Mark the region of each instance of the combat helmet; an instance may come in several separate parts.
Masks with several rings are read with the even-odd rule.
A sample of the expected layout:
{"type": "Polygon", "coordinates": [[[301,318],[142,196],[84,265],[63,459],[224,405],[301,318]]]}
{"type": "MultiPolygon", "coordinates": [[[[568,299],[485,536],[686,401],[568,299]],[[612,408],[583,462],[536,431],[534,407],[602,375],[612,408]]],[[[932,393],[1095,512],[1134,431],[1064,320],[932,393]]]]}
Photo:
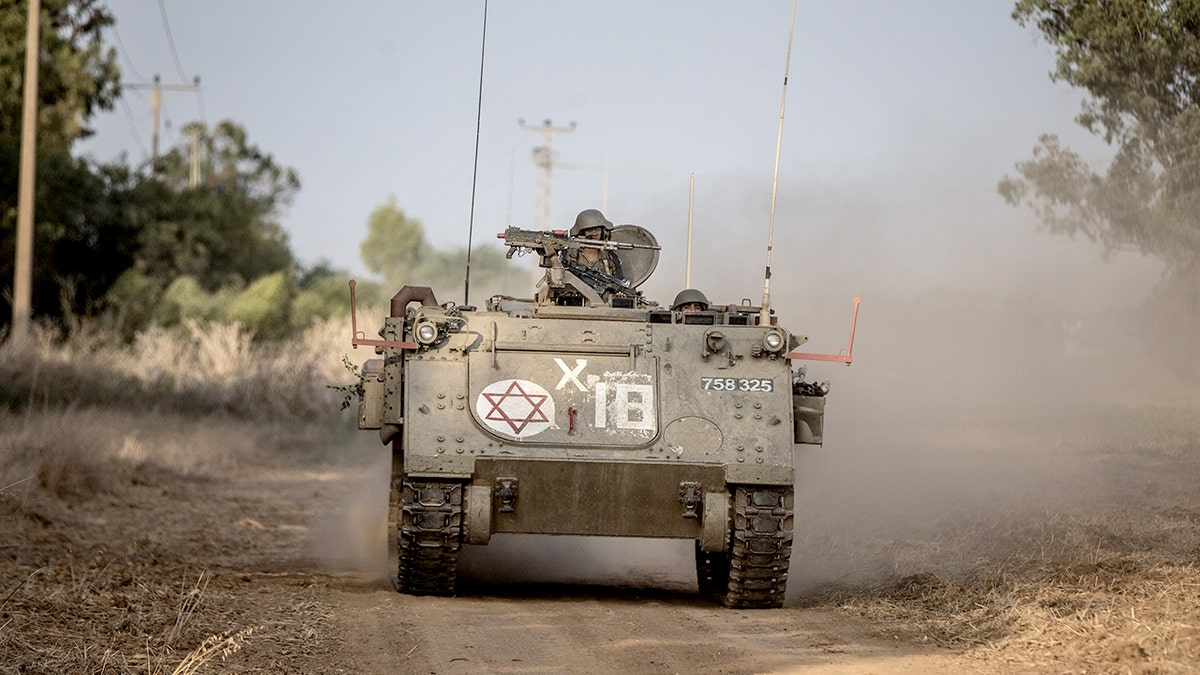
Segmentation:
{"type": "Polygon", "coordinates": [[[604,229],[603,238],[607,239],[613,228],[613,224],[604,216],[602,212],[596,209],[587,209],[578,213],[575,223],[570,232],[571,237],[579,237],[584,230],[600,227],[604,229]]]}
{"type": "Polygon", "coordinates": [[[674,310],[685,304],[696,303],[701,304],[703,309],[708,309],[709,305],[709,301],[703,292],[697,289],[689,288],[679,292],[670,307],[674,310]]]}

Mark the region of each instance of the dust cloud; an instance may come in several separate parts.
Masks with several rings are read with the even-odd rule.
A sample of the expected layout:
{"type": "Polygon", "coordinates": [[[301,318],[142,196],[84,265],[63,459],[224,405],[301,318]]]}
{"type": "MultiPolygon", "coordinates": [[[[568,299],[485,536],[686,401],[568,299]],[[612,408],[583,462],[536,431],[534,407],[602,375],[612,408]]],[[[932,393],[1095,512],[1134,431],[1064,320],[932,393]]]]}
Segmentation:
{"type": "MultiPolygon", "coordinates": [[[[1161,263],[1135,254],[1118,254],[1105,261],[1098,245],[1042,234],[1031,213],[1005,205],[995,193],[993,178],[940,185],[917,177],[892,175],[874,185],[796,184],[782,189],[772,251],[771,304],[781,324],[810,338],[803,351],[834,354],[847,346],[853,296],[862,297],[852,366],[814,362],[805,365],[809,380],[830,380],[823,445],[796,448],[796,534],[789,580],[790,603],[830,583],[863,583],[931,570],[953,576],[979,555],[1005,555],[990,549],[990,536],[1059,513],[1078,513],[1143,494],[1171,477],[1095,458],[1124,455],[1143,429],[1130,428],[1154,409],[1196,405],[1198,386],[1179,374],[1170,357],[1190,340],[1167,329],[1148,305],[1162,274],[1161,263]]],[[[685,282],[681,251],[686,250],[686,217],[676,205],[685,195],[669,195],[651,216],[665,253],[647,294],[666,302],[685,284],[703,289],[714,302],[761,302],[769,217],[769,192],[761,186],[716,180],[698,190],[690,285],[685,282]]]]}
{"type": "Polygon", "coordinates": [[[311,528],[310,553],[329,574],[353,576],[387,583],[394,573],[387,560],[387,527],[391,456],[390,448],[380,444],[375,433],[359,432],[350,446],[339,450],[349,459],[345,479],[335,488],[330,488],[331,494],[319,495],[328,506],[315,518],[311,528]]]}
{"type": "Polygon", "coordinates": [[[1122,454],[1136,433],[1127,427],[1148,409],[1196,400],[1196,388],[1177,374],[1147,302],[1161,276],[1161,265],[1137,255],[1120,255],[1105,263],[1097,246],[1039,234],[1029,214],[1007,207],[983,191],[923,200],[907,195],[847,201],[843,207],[815,198],[810,211],[829,220],[809,229],[808,238],[820,242],[797,268],[784,270],[775,291],[780,321],[810,335],[812,351],[834,352],[846,345],[851,293],[863,296],[852,366],[807,364],[809,379],[830,380],[823,447],[800,446],[796,454],[796,534],[789,585],[791,601],[828,583],[854,583],[931,571],[953,576],[989,550],[988,536],[1060,513],[1077,513],[1136,496],[1160,477],[1095,460],[1104,453],[1122,454]]]}

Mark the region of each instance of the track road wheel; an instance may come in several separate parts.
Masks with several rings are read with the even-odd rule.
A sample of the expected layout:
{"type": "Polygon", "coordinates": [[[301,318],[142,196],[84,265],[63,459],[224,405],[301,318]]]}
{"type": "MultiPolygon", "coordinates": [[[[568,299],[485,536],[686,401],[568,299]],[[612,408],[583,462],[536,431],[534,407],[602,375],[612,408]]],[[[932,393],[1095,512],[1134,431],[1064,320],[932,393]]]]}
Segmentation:
{"type": "Polygon", "coordinates": [[[399,545],[400,499],[400,488],[399,479],[393,478],[389,493],[389,498],[387,524],[387,552],[389,569],[398,569],[399,561],[398,555],[399,545]]]}
{"type": "Polygon", "coordinates": [[[729,571],[729,552],[706,552],[701,550],[699,541],[695,541],[695,557],[699,592],[702,597],[713,602],[722,603],[728,587],[729,571]]]}
{"type": "Polygon", "coordinates": [[[388,569],[394,570],[398,569],[399,529],[401,505],[400,495],[403,478],[403,457],[399,440],[394,440],[392,446],[392,458],[391,473],[389,483],[389,498],[387,514],[387,553],[388,569]]]}
{"type": "Polygon", "coordinates": [[[398,517],[398,561],[396,587],[400,592],[416,595],[453,595],[455,590],[458,554],[462,544],[462,527],[463,487],[462,483],[400,479],[399,484],[400,501],[398,517]]]}
{"type": "Polygon", "coordinates": [[[782,606],[785,594],[793,535],[793,520],[794,496],[792,487],[739,486],[734,489],[732,540],[728,558],[728,578],[723,599],[724,604],[733,608],[777,608],[782,606]]]}

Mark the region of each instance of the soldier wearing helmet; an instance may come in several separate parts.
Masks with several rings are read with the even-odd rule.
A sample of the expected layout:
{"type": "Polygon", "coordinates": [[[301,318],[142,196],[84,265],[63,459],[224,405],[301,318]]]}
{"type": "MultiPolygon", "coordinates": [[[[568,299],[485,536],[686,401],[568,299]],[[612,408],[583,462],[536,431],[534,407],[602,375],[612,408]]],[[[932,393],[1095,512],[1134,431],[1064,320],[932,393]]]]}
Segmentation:
{"type": "Polygon", "coordinates": [[[697,289],[688,288],[678,293],[671,306],[672,310],[684,312],[699,311],[703,311],[707,310],[709,306],[709,302],[704,293],[697,289]]]}
{"type": "MultiPolygon", "coordinates": [[[[567,260],[574,265],[602,272],[620,279],[624,279],[620,261],[615,251],[582,247],[567,254],[567,260]]],[[[575,223],[570,232],[570,236],[585,239],[606,240],[610,238],[613,225],[598,209],[586,209],[578,214],[575,223]]]]}

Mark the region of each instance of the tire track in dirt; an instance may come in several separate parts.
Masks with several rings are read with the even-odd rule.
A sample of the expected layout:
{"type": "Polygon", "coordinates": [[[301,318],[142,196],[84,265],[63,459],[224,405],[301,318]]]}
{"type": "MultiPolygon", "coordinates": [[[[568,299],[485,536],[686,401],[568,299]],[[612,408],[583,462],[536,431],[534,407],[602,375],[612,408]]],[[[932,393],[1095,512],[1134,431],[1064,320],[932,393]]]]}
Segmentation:
{"type": "Polygon", "coordinates": [[[336,621],[346,649],[342,663],[358,672],[443,673],[677,673],[681,672],[750,673],[828,672],[951,673],[979,667],[948,651],[887,640],[870,634],[869,625],[828,610],[800,609],[737,611],[707,606],[696,597],[614,588],[546,586],[522,586],[529,594],[473,595],[445,598],[403,596],[381,586],[346,581],[331,588],[336,621]]]}

